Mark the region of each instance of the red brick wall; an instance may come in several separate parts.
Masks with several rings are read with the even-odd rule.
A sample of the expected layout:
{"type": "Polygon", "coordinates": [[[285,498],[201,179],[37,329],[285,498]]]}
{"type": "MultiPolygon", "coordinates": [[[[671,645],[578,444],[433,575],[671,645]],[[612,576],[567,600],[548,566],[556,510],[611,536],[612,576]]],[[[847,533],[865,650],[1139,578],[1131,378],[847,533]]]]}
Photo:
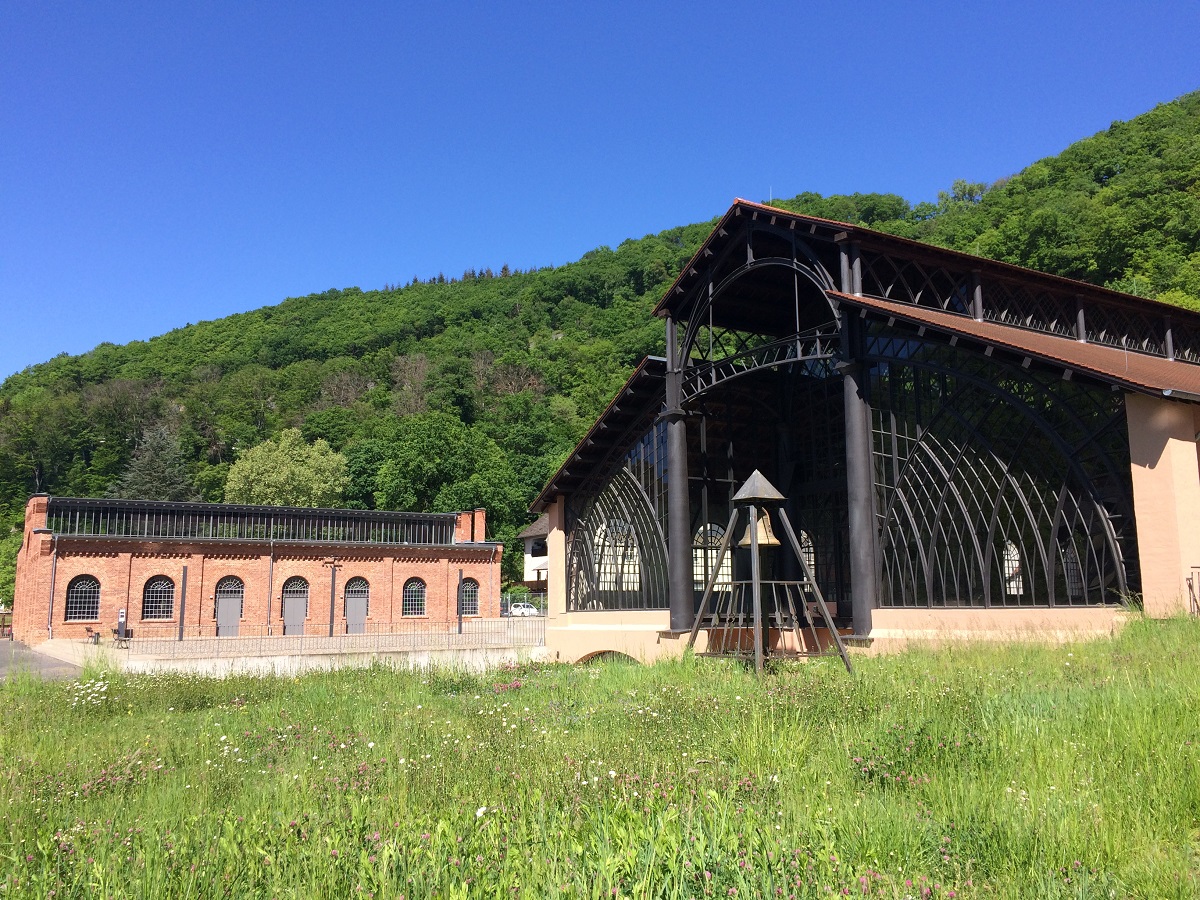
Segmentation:
{"type": "MultiPolygon", "coordinates": [[[[390,624],[415,621],[444,622],[456,617],[458,573],[479,583],[480,617],[497,617],[500,613],[500,547],[461,546],[437,548],[337,545],[276,548],[273,568],[269,549],[253,544],[204,545],[59,537],[56,552],[51,534],[34,532],[46,524],[46,497],[33,497],[27,507],[25,539],[18,557],[14,611],[14,637],[35,644],[50,637],[47,628],[53,570],[53,638],[85,638],[88,627],[108,633],[115,624],[122,607],[135,634],[177,635],[184,566],[188,567],[184,635],[214,633],[215,585],[225,575],[237,576],[245,583],[241,634],[282,633],[282,586],[290,576],[304,577],[309,585],[307,632],[320,633],[329,624],[330,557],[337,556],[334,633],[346,633],[344,587],[352,577],[365,577],[370,587],[367,630],[385,631],[390,624]],[[65,621],[67,587],[74,577],[87,574],[100,581],[99,617],[93,621],[65,621]],[[142,621],[142,593],[147,580],[164,574],[176,584],[172,619],[142,621]],[[401,591],[407,579],[420,577],[426,584],[426,616],[401,617],[401,591]]],[[[456,528],[470,536],[474,513],[462,513],[456,528]]]]}

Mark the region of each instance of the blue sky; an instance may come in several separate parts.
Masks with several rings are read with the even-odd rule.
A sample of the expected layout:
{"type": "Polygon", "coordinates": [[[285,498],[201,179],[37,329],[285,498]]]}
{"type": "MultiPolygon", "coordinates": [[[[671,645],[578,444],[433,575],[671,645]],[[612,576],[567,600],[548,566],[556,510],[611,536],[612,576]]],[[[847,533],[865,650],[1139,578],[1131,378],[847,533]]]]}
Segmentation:
{"type": "Polygon", "coordinates": [[[933,199],[955,179],[994,181],[1109,125],[1200,87],[1200,3],[1187,2],[818,3],[319,3],[170,2],[80,3],[6,0],[0,17],[0,378],[61,352],[81,353],[103,341],[120,343],[332,287],[372,287],[471,268],[562,264],[602,245],[719,215],[737,195],[756,200],[817,192],[892,191],[916,201],[933,199]]]}

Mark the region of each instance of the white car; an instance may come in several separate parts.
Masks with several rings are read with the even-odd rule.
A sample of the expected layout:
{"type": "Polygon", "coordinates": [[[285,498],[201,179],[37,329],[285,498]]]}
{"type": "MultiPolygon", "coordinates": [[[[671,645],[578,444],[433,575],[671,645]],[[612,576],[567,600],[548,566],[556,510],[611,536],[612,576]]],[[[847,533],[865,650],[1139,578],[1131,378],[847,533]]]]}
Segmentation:
{"type": "Polygon", "coordinates": [[[537,608],[531,603],[524,601],[519,601],[511,604],[509,610],[510,616],[537,616],[540,614],[537,608]]]}

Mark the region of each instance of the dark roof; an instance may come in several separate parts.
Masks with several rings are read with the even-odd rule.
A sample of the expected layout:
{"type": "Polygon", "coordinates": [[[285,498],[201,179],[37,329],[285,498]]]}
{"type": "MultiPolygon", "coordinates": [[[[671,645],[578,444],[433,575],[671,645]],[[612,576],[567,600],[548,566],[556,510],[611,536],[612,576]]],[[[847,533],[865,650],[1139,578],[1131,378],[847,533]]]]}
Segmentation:
{"type": "Polygon", "coordinates": [[[632,442],[642,437],[642,432],[636,432],[636,426],[657,415],[663,401],[666,370],[666,359],[659,357],[645,357],[638,365],[623,386],[531,505],[531,511],[541,513],[555,496],[575,488],[602,462],[617,453],[624,452],[632,442]]]}
{"type": "Polygon", "coordinates": [[[891,252],[904,257],[977,271],[983,275],[1069,293],[1093,300],[1154,313],[1159,316],[1166,312],[1178,319],[1200,323],[1200,314],[1174,305],[1131,295],[1068,278],[937,246],[847,223],[797,213],[787,210],[737,198],[664,294],[654,310],[655,316],[666,317],[691,289],[689,282],[699,276],[704,259],[714,253],[714,247],[730,236],[734,229],[733,222],[745,216],[760,219],[766,216],[773,225],[785,224],[792,230],[819,233],[835,242],[852,241],[865,248],[891,252]]]}
{"type": "Polygon", "coordinates": [[[518,534],[518,539],[522,539],[544,537],[548,535],[549,531],[549,519],[548,514],[543,513],[531,524],[518,534]]]}
{"type": "Polygon", "coordinates": [[[1044,361],[1089,374],[1138,392],[1163,394],[1193,401],[1200,400],[1200,365],[1135,352],[999,323],[977,320],[958,314],[879,298],[828,292],[830,296],[842,302],[893,319],[935,329],[946,334],[1017,352],[1044,361]]]}

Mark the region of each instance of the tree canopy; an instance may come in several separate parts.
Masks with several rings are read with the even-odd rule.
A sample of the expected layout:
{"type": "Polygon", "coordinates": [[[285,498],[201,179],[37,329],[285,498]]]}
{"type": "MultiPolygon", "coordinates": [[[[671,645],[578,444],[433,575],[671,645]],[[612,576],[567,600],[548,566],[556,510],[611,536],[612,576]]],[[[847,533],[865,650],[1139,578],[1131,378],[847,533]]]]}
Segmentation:
{"type": "Polygon", "coordinates": [[[145,428],[124,472],[109,489],[108,497],[169,501],[193,501],[199,499],[199,494],[188,477],[177,434],[166,425],[158,424],[145,428]]]}
{"type": "Polygon", "coordinates": [[[291,428],[282,431],[276,439],[269,439],[241,453],[229,469],[225,485],[225,501],[229,503],[315,507],[338,507],[348,483],[346,458],[331,449],[326,441],[319,438],[312,444],[306,443],[299,429],[291,428]]]}

